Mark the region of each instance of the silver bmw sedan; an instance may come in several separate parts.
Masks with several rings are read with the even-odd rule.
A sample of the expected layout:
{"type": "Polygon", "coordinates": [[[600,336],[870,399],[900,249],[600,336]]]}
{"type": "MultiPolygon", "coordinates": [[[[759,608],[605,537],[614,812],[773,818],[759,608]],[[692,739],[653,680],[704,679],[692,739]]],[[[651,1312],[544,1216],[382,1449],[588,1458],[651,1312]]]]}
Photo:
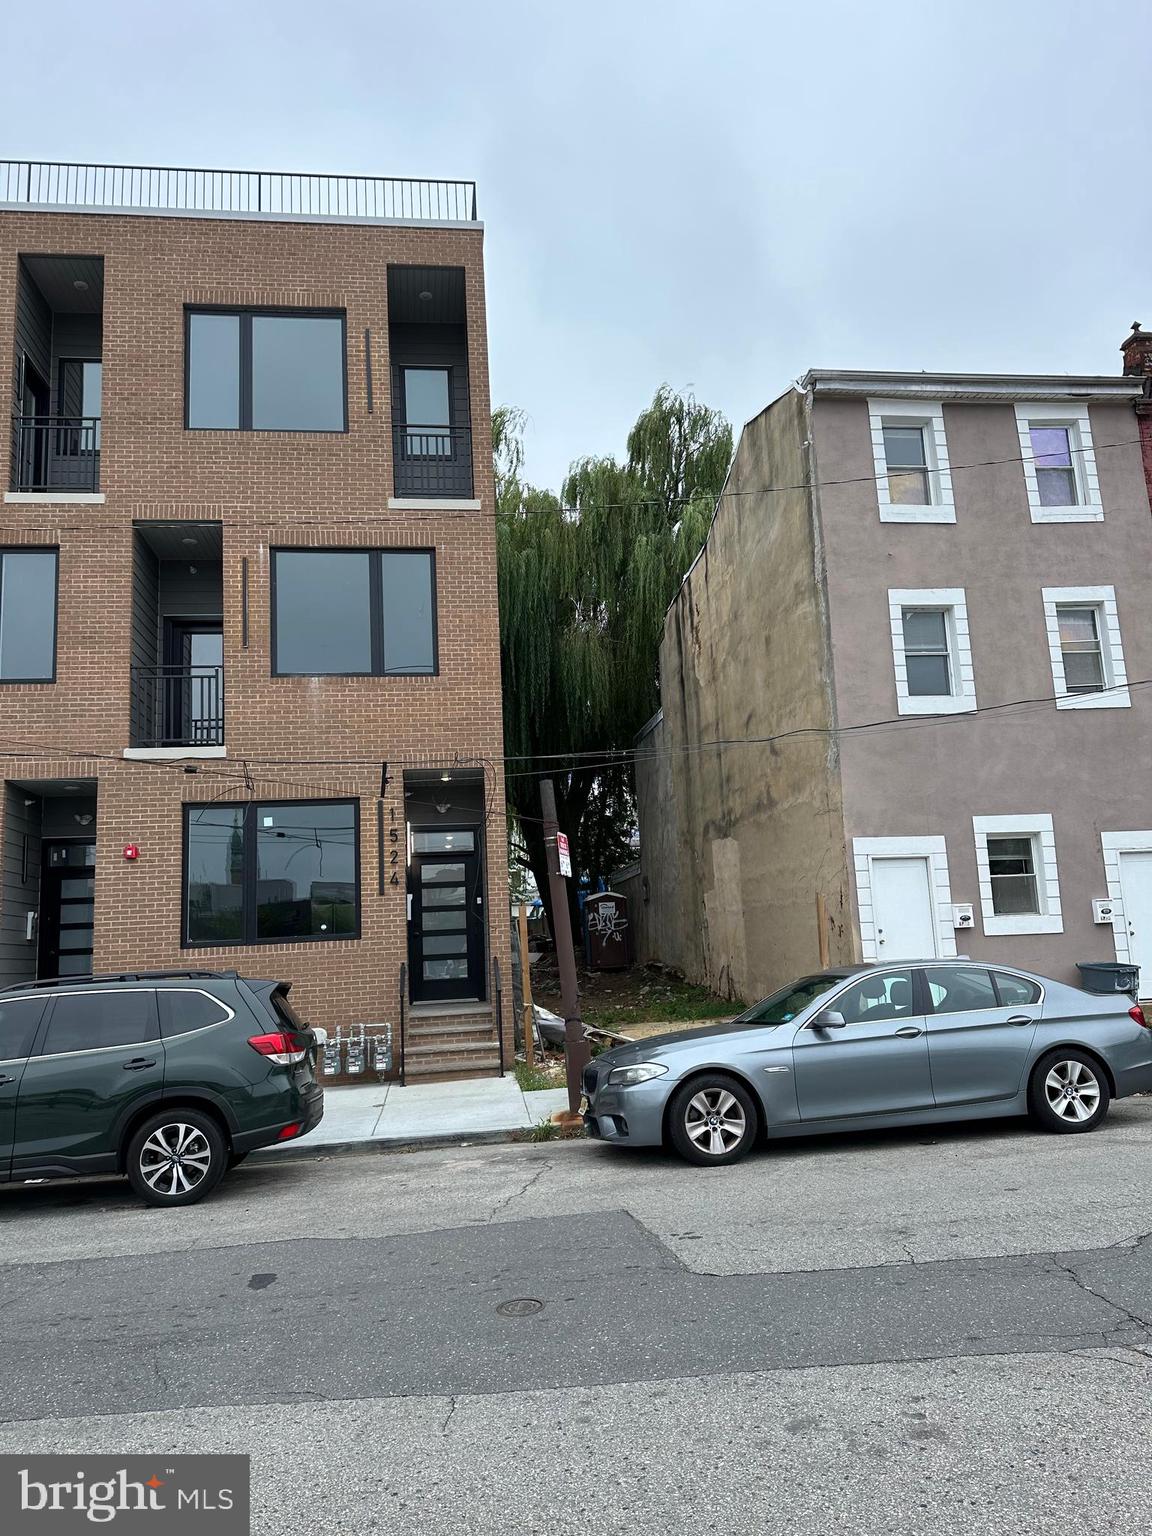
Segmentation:
{"type": "Polygon", "coordinates": [[[825,970],[796,980],[727,1023],[636,1042],[604,1052],[585,1070],[583,1111],[587,1133],[606,1142],[632,1146],[669,1145],[690,1162],[718,1166],[742,1158],[760,1138],[1029,1114],[1050,1132],[1079,1133],[1097,1128],[1114,1098],[1152,1090],[1152,1026],[1127,994],[1099,995],[1022,970],[967,961],[927,961],[825,970]]]}

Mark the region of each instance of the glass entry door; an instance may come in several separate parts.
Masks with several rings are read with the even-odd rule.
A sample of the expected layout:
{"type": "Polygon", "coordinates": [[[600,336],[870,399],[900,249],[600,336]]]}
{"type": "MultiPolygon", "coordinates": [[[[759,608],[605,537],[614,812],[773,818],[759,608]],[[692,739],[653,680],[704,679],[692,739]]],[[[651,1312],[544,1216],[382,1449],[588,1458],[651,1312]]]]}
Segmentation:
{"type": "Polygon", "coordinates": [[[412,1001],[457,1000],[481,1000],[485,996],[483,892],[476,830],[471,828],[413,828],[410,833],[412,850],[409,871],[409,959],[412,1001]]]}
{"type": "Polygon", "coordinates": [[[38,978],[44,979],[73,975],[86,975],[92,973],[95,879],[95,839],[60,841],[45,841],[40,900],[38,978]]]}

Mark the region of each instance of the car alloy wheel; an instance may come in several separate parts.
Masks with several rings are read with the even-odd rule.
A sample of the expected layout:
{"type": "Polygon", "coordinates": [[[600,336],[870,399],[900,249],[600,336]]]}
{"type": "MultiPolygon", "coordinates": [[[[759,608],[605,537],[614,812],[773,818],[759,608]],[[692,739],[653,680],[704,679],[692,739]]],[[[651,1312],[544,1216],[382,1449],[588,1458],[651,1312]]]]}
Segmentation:
{"type": "Polygon", "coordinates": [[[1100,1106],[1101,1090],[1099,1080],[1086,1063],[1073,1059],[1055,1061],[1045,1076],[1044,1091],[1048,1105],[1054,1115],[1065,1122],[1077,1124],[1090,1120],[1100,1106]]]}
{"type": "Polygon", "coordinates": [[[691,1142],[703,1153],[716,1157],[724,1156],[742,1141],[747,1131],[747,1118],[739,1100],[727,1088],[704,1088],[693,1096],[686,1107],[684,1115],[684,1129],[691,1142]]]}
{"type": "Polygon", "coordinates": [[[207,1177],[212,1165],[212,1150],[203,1132],[196,1126],[181,1122],[173,1122],[156,1128],[141,1147],[139,1155],[139,1168],[142,1179],[158,1195],[170,1197],[190,1193],[207,1177]]]}

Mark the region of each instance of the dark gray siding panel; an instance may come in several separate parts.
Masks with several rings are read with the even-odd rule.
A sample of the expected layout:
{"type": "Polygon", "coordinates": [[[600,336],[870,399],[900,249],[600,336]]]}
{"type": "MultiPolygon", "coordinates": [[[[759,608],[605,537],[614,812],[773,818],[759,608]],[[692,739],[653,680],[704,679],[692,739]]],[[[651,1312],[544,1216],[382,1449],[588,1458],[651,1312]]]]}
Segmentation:
{"type": "Polygon", "coordinates": [[[35,980],[37,943],[27,939],[27,913],[36,911],[39,905],[41,854],[41,801],[17,786],[9,784],[4,789],[4,831],[0,859],[0,987],[35,980]]]}
{"type": "Polygon", "coordinates": [[[403,421],[403,396],[399,369],[408,366],[446,366],[452,368],[452,406],[455,425],[466,426],[470,424],[470,417],[466,329],[461,325],[432,325],[398,324],[390,327],[389,342],[393,371],[393,421],[403,421]]]}
{"type": "Polygon", "coordinates": [[[133,613],[131,651],[131,665],[136,666],[150,666],[158,663],[158,575],[159,561],[137,533],[134,537],[133,566],[133,613]]]}
{"type": "Polygon", "coordinates": [[[158,611],[161,622],[164,618],[221,618],[223,606],[221,565],[211,562],[193,565],[182,561],[166,561],[159,562],[158,595],[158,611]]]}
{"type": "Polygon", "coordinates": [[[50,309],[21,263],[19,274],[15,336],[16,345],[15,376],[18,385],[21,357],[25,352],[47,384],[51,385],[51,345],[52,317],[50,309]]]}
{"type": "Polygon", "coordinates": [[[60,398],[60,362],[67,359],[100,360],[102,356],[102,321],[99,315],[77,314],[56,314],[52,321],[51,381],[54,414],[80,414],[80,401],[65,401],[60,398]]]}

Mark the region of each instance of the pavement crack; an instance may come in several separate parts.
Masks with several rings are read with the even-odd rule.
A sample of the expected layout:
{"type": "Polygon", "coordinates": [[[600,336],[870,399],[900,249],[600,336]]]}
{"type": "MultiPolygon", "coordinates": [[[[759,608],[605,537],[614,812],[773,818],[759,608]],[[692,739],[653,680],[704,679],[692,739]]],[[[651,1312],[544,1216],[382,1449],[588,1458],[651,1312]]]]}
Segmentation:
{"type": "Polygon", "coordinates": [[[524,1197],[546,1173],[551,1170],[553,1165],[550,1161],[544,1161],[538,1169],[518,1187],[496,1204],[489,1215],[485,1224],[489,1224],[499,1215],[506,1211],[512,1203],[524,1197]]]}
{"type": "MultiPolygon", "coordinates": [[[[1152,1328],[1152,1321],[1135,1313],[1121,1303],[1100,1291],[1096,1290],[1085,1281],[1071,1264],[1063,1262],[1053,1254],[1051,1261],[1055,1268],[1066,1274],[1083,1293],[1101,1302],[1121,1315],[1122,1322],[1144,1329],[1152,1328]]],[[[1119,1322],[1116,1327],[1123,1326],[1119,1322]]]]}
{"type": "Polygon", "coordinates": [[[457,1409],[458,1402],[457,1395],[452,1395],[449,1400],[449,1404],[447,1412],[441,1425],[441,1435],[446,1434],[457,1409]]]}

